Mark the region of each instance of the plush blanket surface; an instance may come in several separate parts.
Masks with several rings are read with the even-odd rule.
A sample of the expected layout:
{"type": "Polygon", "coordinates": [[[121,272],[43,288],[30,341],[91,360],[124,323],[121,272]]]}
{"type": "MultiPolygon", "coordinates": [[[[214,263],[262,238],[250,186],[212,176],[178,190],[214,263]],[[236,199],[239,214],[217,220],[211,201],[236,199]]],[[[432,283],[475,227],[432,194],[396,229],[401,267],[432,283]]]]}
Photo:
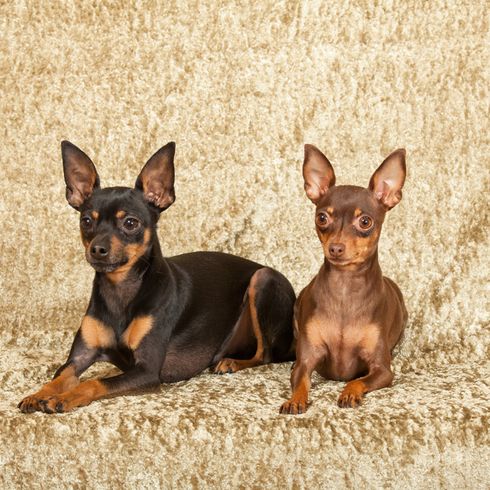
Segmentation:
{"type": "MultiPolygon", "coordinates": [[[[20,0],[0,2],[1,225],[0,366],[0,488],[489,488],[490,347],[488,290],[489,214],[489,91],[488,4],[483,1],[431,1],[323,2],[311,1],[25,2],[20,0]],[[339,409],[335,403],[343,384],[314,377],[309,412],[298,417],[278,415],[279,406],[289,395],[290,364],[270,365],[220,377],[205,373],[189,381],[161,387],[158,392],[99,401],[66,415],[22,414],[15,408],[20,399],[46,382],[65,359],[90,295],[92,271],[85,261],[79,237],[77,213],[65,202],[59,143],[67,138],[93,157],[104,185],[132,185],[145,160],[167,141],[176,140],[176,203],[162,215],[158,232],[166,255],[198,250],[221,250],[253,259],[283,271],[299,292],[319,269],[323,255],[314,230],[313,207],[303,193],[301,171],[304,142],[314,143],[325,152],[337,171],[337,182],[364,185],[385,156],[399,146],[407,149],[408,176],[401,203],[388,214],[379,246],[382,270],[401,286],[411,318],[394,362],[394,386],[368,395],[360,409],[339,409]]],[[[102,375],[113,368],[103,364],[88,371],[86,377],[102,375]]]]}

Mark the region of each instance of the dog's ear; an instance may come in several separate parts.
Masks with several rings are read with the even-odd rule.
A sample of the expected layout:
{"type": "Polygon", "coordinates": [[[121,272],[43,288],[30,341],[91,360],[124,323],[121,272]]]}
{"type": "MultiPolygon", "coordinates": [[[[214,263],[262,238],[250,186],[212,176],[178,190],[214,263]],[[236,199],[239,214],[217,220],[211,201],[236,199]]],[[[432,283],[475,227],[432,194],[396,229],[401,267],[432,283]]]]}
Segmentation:
{"type": "Polygon", "coordinates": [[[160,212],[166,209],[175,201],[174,180],[174,166],[175,142],[170,142],[161,148],[150,158],[141,171],[135,183],[135,188],[142,191],[146,200],[155,206],[160,212]]]}
{"type": "Polygon", "coordinates": [[[63,165],[64,177],[66,185],[66,199],[71,206],[78,210],[88,197],[92,194],[94,190],[100,188],[100,181],[95,166],[89,157],[80,149],[68,141],[62,141],[61,145],[63,165]]]}
{"type": "Polygon", "coordinates": [[[405,159],[406,153],[405,149],[397,149],[386,158],[371,177],[368,188],[374,192],[377,199],[389,210],[399,203],[402,197],[402,188],[404,184],[406,175],[406,164],[405,159]]]}
{"type": "Polygon", "coordinates": [[[307,143],[304,147],[304,159],[303,168],[304,188],[307,196],[312,202],[316,204],[329,188],[335,185],[335,174],[332,166],[324,154],[319,149],[307,143]]]}

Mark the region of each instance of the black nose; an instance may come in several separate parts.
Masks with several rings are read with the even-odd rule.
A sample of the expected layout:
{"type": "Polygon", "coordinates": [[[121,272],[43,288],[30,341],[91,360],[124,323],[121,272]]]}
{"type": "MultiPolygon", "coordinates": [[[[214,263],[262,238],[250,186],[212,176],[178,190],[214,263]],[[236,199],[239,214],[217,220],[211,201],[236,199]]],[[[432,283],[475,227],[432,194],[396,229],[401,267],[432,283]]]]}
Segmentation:
{"type": "Polygon", "coordinates": [[[105,259],[109,252],[107,248],[103,245],[92,245],[90,251],[91,256],[95,259],[105,259]]]}
{"type": "Polygon", "coordinates": [[[344,253],[345,249],[345,245],[341,243],[333,243],[329,245],[329,252],[332,257],[335,258],[339,257],[344,253]]]}

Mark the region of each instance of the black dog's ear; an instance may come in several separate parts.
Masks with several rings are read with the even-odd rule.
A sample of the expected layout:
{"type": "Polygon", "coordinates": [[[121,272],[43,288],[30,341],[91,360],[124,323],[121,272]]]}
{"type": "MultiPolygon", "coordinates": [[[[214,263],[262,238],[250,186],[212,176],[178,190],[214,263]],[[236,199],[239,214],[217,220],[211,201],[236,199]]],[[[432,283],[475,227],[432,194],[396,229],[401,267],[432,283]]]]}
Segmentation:
{"type": "Polygon", "coordinates": [[[61,145],[64,175],[66,186],[66,199],[71,206],[78,210],[88,197],[92,194],[94,190],[100,188],[100,181],[95,166],[89,157],[80,149],[68,141],[62,141],[61,145]]]}
{"type": "Polygon", "coordinates": [[[304,149],[303,178],[304,176],[304,188],[307,196],[313,203],[317,204],[326,191],[335,184],[335,174],[332,166],[324,154],[317,148],[313,145],[305,144],[304,149]]]}
{"type": "Polygon", "coordinates": [[[368,188],[375,193],[376,198],[384,205],[387,210],[392,208],[399,203],[402,197],[402,188],[404,184],[406,176],[406,163],[405,161],[406,153],[405,149],[398,149],[391,153],[381,164],[371,177],[368,188]]]}
{"type": "Polygon", "coordinates": [[[141,171],[135,183],[135,188],[142,191],[146,200],[154,205],[160,212],[166,209],[175,201],[174,180],[174,166],[175,142],[169,142],[155,153],[147,162],[141,171]]]}

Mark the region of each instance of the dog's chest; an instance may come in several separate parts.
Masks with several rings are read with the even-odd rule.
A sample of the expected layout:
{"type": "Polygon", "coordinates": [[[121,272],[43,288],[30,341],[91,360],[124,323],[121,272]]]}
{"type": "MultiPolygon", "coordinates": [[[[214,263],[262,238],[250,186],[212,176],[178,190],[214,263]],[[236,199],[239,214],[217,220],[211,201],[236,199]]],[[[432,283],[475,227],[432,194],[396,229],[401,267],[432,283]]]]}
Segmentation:
{"type": "Polygon", "coordinates": [[[307,324],[307,335],[317,348],[324,350],[325,354],[318,366],[318,372],[325,377],[342,380],[352,379],[365,369],[365,358],[374,350],[379,338],[379,330],[378,325],[361,322],[352,321],[344,323],[325,317],[318,316],[311,319],[307,324]]]}

